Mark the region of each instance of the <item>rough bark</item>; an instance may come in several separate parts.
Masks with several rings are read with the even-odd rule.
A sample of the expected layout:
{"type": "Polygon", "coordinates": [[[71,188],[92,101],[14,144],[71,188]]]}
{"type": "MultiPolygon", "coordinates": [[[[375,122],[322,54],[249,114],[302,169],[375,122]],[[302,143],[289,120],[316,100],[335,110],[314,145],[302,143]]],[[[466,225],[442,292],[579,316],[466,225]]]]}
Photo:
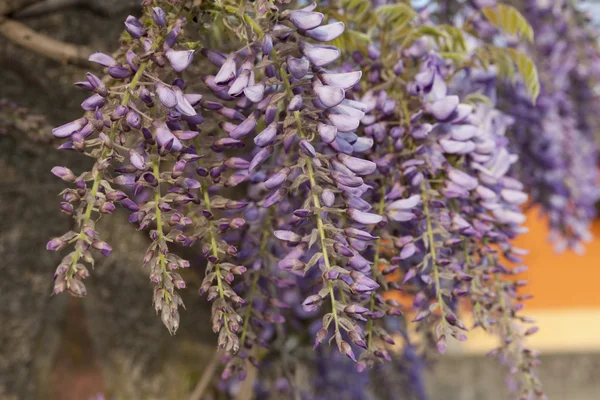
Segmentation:
{"type": "MultiPolygon", "coordinates": [[[[49,144],[33,143],[26,133],[11,127],[9,134],[0,136],[0,262],[0,399],[50,399],[65,396],[65,390],[55,394],[49,387],[69,383],[50,373],[60,362],[60,357],[68,357],[83,347],[78,330],[90,335],[97,363],[102,371],[107,392],[120,398],[159,399],[184,398],[193,388],[214,352],[214,337],[208,324],[197,322],[209,320],[206,305],[198,296],[194,279],[198,272],[190,274],[184,300],[188,310],[182,313],[182,325],[177,335],[172,338],[153,311],[148,273],[140,267],[148,242],[146,233],[138,232],[129,224],[125,212],[105,219],[98,225],[104,239],[113,245],[114,251],[110,258],[97,264],[89,279],[87,298],[75,301],[75,308],[83,306],[86,323],[73,325],[67,318],[67,295],[51,296],[53,272],[63,254],[48,253],[44,248],[48,238],[68,231],[73,220],[60,214],[57,195],[66,186],[48,172],[54,165],[65,165],[77,172],[89,168],[89,161],[76,154],[56,151],[49,144]]],[[[78,117],[81,112],[79,106],[85,95],[72,87],[72,82],[82,79],[85,71],[75,66],[58,63],[0,38],[0,96],[47,116],[50,125],[57,125],[78,117]]],[[[89,7],[70,8],[22,21],[38,33],[79,46],[112,52],[122,30],[122,22],[136,0],[126,1],[102,1],[114,15],[110,18],[91,12],[89,7]]]]}

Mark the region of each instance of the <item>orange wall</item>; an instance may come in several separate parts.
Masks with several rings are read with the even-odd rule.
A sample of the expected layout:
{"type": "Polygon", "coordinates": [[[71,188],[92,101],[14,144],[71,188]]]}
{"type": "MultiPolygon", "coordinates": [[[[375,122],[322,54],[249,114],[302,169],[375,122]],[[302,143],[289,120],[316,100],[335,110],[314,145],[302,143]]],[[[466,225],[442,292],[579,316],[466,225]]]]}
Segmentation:
{"type": "Polygon", "coordinates": [[[528,212],[526,225],[530,231],[526,234],[520,236],[515,242],[516,247],[527,249],[531,252],[524,259],[524,265],[528,266],[529,270],[519,276],[530,281],[529,285],[524,288],[524,292],[534,294],[534,298],[526,302],[528,309],[535,308],[600,308],[600,221],[596,221],[592,227],[594,240],[585,246],[586,250],[585,254],[581,256],[570,251],[560,254],[555,253],[552,246],[548,241],[548,232],[546,220],[538,218],[538,210],[534,209],[528,212]]]}

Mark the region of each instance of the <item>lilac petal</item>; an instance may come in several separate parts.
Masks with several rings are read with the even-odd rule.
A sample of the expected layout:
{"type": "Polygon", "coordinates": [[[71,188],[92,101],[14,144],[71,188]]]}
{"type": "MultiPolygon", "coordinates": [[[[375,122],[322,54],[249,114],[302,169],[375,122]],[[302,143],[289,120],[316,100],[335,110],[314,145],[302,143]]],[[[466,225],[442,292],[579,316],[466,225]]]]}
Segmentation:
{"type": "Polygon", "coordinates": [[[415,245],[412,243],[410,243],[403,247],[400,253],[400,260],[404,260],[410,257],[415,254],[417,249],[415,245]]]}
{"type": "Polygon", "coordinates": [[[264,208],[268,208],[280,202],[284,198],[287,193],[286,189],[281,188],[276,191],[266,198],[265,201],[262,206],[264,208]]]}
{"type": "Polygon", "coordinates": [[[362,71],[357,71],[342,73],[320,73],[316,76],[323,82],[323,84],[344,89],[345,90],[349,89],[356,85],[360,80],[362,75],[362,71]]]}
{"type": "Polygon", "coordinates": [[[496,209],[492,210],[492,213],[498,222],[502,223],[519,225],[526,221],[526,216],[519,212],[501,208],[496,209]]]}
{"type": "Polygon", "coordinates": [[[165,123],[160,122],[158,123],[153,123],[155,131],[155,137],[157,142],[159,146],[164,148],[172,141],[171,145],[171,149],[176,152],[180,151],[183,147],[181,143],[172,133],[168,128],[165,123]]]}
{"type": "Polygon", "coordinates": [[[222,67],[222,66],[225,62],[227,58],[228,57],[224,54],[214,50],[206,49],[202,49],[201,52],[205,57],[207,57],[212,64],[218,67],[222,67]]]}
{"type": "Polygon", "coordinates": [[[260,83],[259,84],[248,86],[243,89],[244,94],[248,99],[254,103],[256,103],[260,102],[263,98],[265,90],[265,88],[264,84],[260,83]]]}
{"type": "Polygon", "coordinates": [[[321,103],[327,107],[333,107],[339,104],[343,101],[345,97],[345,93],[344,89],[332,87],[333,86],[318,86],[313,89],[321,103]]]}
{"type": "Polygon", "coordinates": [[[104,98],[98,94],[94,94],[83,101],[81,105],[82,109],[86,110],[87,111],[94,111],[98,108],[102,108],[104,106],[106,102],[105,98],[104,98]]]}
{"type": "Polygon", "coordinates": [[[217,75],[215,76],[214,81],[217,84],[223,84],[228,82],[235,78],[236,74],[236,69],[237,69],[235,61],[235,55],[233,54],[227,57],[227,58],[221,67],[217,75]]]}
{"type": "Polygon", "coordinates": [[[359,223],[364,224],[376,224],[382,221],[382,216],[376,214],[368,213],[355,209],[348,209],[347,214],[354,220],[359,223]]]}
{"type": "Polygon", "coordinates": [[[362,199],[359,197],[353,197],[348,202],[348,206],[351,208],[355,208],[361,211],[369,211],[372,207],[367,201],[362,199]]]}
{"type": "Polygon", "coordinates": [[[255,144],[260,147],[264,147],[272,144],[276,137],[277,133],[277,123],[273,122],[268,126],[254,138],[255,144]]]}
{"type": "Polygon", "coordinates": [[[166,14],[164,10],[162,8],[158,7],[153,7],[152,10],[152,16],[154,21],[157,25],[161,27],[165,26],[166,22],[166,14]]]}
{"type": "Polygon", "coordinates": [[[181,72],[188,68],[191,63],[193,59],[194,50],[177,50],[168,49],[165,53],[165,55],[169,61],[173,69],[177,72],[181,72]]]}
{"type": "Polygon", "coordinates": [[[450,198],[469,198],[469,191],[465,188],[451,181],[446,181],[444,187],[440,191],[445,197],[450,198]]]}
{"type": "Polygon", "coordinates": [[[456,141],[447,139],[441,139],[439,142],[444,152],[452,154],[467,154],[475,150],[475,145],[473,142],[469,141],[464,142],[460,141],[456,141]]]}
{"type": "Polygon", "coordinates": [[[286,167],[285,167],[265,181],[264,184],[266,188],[272,190],[277,188],[286,181],[288,176],[290,172],[290,168],[286,167]]]}
{"type": "Polygon", "coordinates": [[[132,71],[136,71],[138,70],[138,66],[136,63],[137,54],[130,49],[130,50],[127,51],[126,56],[127,63],[132,71]]]}
{"type": "Polygon", "coordinates": [[[298,243],[302,240],[301,236],[291,231],[283,230],[277,230],[273,232],[274,236],[280,240],[294,243],[298,243]]]}
{"type": "Polygon", "coordinates": [[[271,35],[268,34],[263,37],[261,45],[261,50],[262,48],[263,55],[270,55],[273,48],[273,39],[271,35]]]}
{"type": "Polygon", "coordinates": [[[143,25],[140,22],[137,18],[131,15],[129,15],[126,19],[124,25],[125,23],[125,28],[127,31],[133,38],[138,39],[143,35],[144,31],[143,25]]]}
{"type": "Polygon", "coordinates": [[[200,132],[196,131],[188,130],[184,131],[178,130],[180,131],[172,131],[172,132],[178,139],[183,140],[190,140],[198,136],[200,132]]]}
{"type": "Polygon", "coordinates": [[[227,137],[219,139],[218,139],[214,142],[213,143],[211,147],[214,151],[218,152],[223,151],[227,149],[236,149],[240,148],[244,146],[244,143],[239,140],[234,139],[227,137]]]}
{"type": "Polygon", "coordinates": [[[458,185],[463,187],[468,190],[474,190],[478,185],[478,180],[463,171],[453,168],[448,171],[448,178],[453,182],[458,185]]]}
{"type": "Polygon", "coordinates": [[[303,58],[296,58],[289,55],[286,61],[289,71],[294,78],[298,79],[302,79],[307,73],[309,69],[310,65],[309,61],[303,58]]]}
{"type": "Polygon", "coordinates": [[[328,42],[333,40],[340,36],[344,31],[345,27],[343,22],[335,22],[330,24],[321,26],[307,31],[303,34],[315,40],[322,42],[328,42]]]}
{"type": "Polygon", "coordinates": [[[99,52],[95,52],[90,55],[88,59],[89,61],[97,63],[104,66],[105,67],[109,67],[117,64],[116,60],[110,56],[104,53],[99,52]]]}
{"type": "Polygon", "coordinates": [[[353,238],[366,241],[375,240],[378,238],[374,236],[373,236],[368,232],[354,228],[350,227],[351,228],[345,228],[344,231],[347,236],[353,238]]]}
{"type": "Polygon", "coordinates": [[[94,87],[90,82],[86,81],[84,82],[75,82],[74,85],[85,90],[89,91],[93,91],[94,89],[94,87]]]}
{"type": "Polygon", "coordinates": [[[136,151],[132,149],[129,152],[130,161],[133,166],[139,170],[144,170],[148,167],[147,166],[143,157],[136,151]]]}
{"type": "Polygon", "coordinates": [[[259,151],[253,158],[248,169],[250,173],[254,171],[257,167],[269,158],[272,153],[274,149],[273,146],[267,146],[259,151]]]}
{"type": "Polygon", "coordinates": [[[303,103],[303,99],[302,95],[297,95],[293,96],[288,105],[288,110],[294,112],[292,111],[297,111],[301,109],[303,103]]]}
{"type": "Polygon", "coordinates": [[[355,175],[349,176],[351,175],[346,175],[335,170],[332,174],[333,179],[340,184],[345,186],[352,187],[358,187],[362,186],[364,182],[363,179],[355,175]]]}
{"type": "Polygon", "coordinates": [[[374,172],[377,166],[374,162],[354,157],[344,154],[338,154],[337,158],[349,169],[353,172],[360,176],[368,175],[374,172]]]}
{"type": "Polygon", "coordinates": [[[426,89],[430,87],[433,83],[434,77],[435,79],[435,74],[433,70],[429,69],[428,69],[424,71],[417,74],[416,74],[414,79],[415,81],[421,88],[426,89]]]}
{"type": "Polygon", "coordinates": [[[313,45],[306,42],[302,42],[301,47],[302,52],[313,65],[320,67],[327,65],[333,62],[339,58],[341,54],[340,50],[334,46],[320,45],[313,45]]]}
{"type": "Polygon", "coordinates": [[[358,128],[360,124],[360,119],[352,117],[346,115],[336,114],[328,114],[327,117],[331,122],[337,129],[338,131],[343,132],[351,132],[358,128]]]}
{"type": "Polygon", "coordinates": [[[322,123],[318,123],[317,129],[320,136],[323,141],[323,142],[328,144],[333,142],[335,140],[337,132],[337,128],[334,126],[322,123]]]}
{"type": "Polygon", "coordinates": [[[407,198],[397,200],[388,205],[385,209],[392,210],[409,210],[414,208],[420,203],[421,199],[420,195],[415,194],[407,198]]]}
{"type": "Polygon", "coordinates": [[[510,189],[502,189],[500,194],[503,199],[508,203],[518,205],[520,205],[526,202],[528,198],[528,195],[522,191],[510,189]]]}
{"type": "Polygon", "coordinates": [[[329,109],[328,111],[335,114],[340,114],[352,117],[361,120],[365,117],[365,113],[362,111],[346,104],[347,100],[343,100],[341,104],[336,105],[336,106],[329,109]]]}
{"type": "Polygon", "coordinates": [[[228,94],[235,97],[240,95],[248,85],[250,80],[250,71],[244,70],[233,82],[228,90],[228,94]]]}
{"type": "Polygon", "coordinates": [[[291,13],[290,20],[298,29],[303,30],[309,30],[318,27],[322,23],[324,19],[324,15],[322,13],[316,12],[298,10],[291,13]]]}
{"type": "Polygon", "coordinates": [[[169,88],[165,85],[159,82],[158,81],[155,85],[155,91],[158,97],[161,104],[167,108],[174,108],[178,103],[176,94],[173,90],[169,88]]]}
{"type": "Polygon", "coordinates": [[[185,99],[189,102],[192,107],[196,107],[201,101],[203,97],[201,94],[184,94],[185,99]]]}
{"type": "Polygon", "coordinates": [[[317,6],[316,2],[313,2],[307,6],[299,10],[303,11],[314,11],[317,7],[317,6]]]}
{"type": "Polygon", "coordinates": [[[444,121],[448,119],[456,109],[460,101],[459,100],[458,96],[452,95],[436,101],[432,103],[427,104],[426,107],[427,112],[431,114],[439,121],[444,121]]]}
{"type": "Polygon", "coordinates": [[[178,90],[174,91],[177,102],[175,108],[179,113],[185,116],[195,116],[196,112],[181,90],[177,87],[174,87],[178,90]]]}
{"type": "Polygon", "coordinates": [[[232,157],[224,161],[224,165],[229,168],[234,169],[248,169],[249,165],[248,161],[242,158],[236,157],[232,157]]]}
{"type": "Polygon", "coordinates": [[[140,114],[133,110],[130,110],[126,115],[126,120],[128,125],[135,129],[140,129],[142,124],[142,120],[140,114]]]}
{"type": "Polygon", "coordinates": [[[372,148],[374,141],[372,138],[368,137],[359,137],[356,141],[356,142],[352,144],[354,154],[355,153],[361,153],[366,151],[372,148]]]}
{"type": "Polygon", "coordinates": [[[252,132],[255,128],[257,123],[255,115],[253,113],[248,117],[231,132],[229,136],[234,139],[241,140],[252,132]]]}
{"type": "Polygon", "coordinates": [[[404,211],[392,210],[392,211],[388,213],[388,217],[392,220],[398,222],[405,222],[414,220],[416,218],[415,214],[411,213],[412,212],[404,211]]]}
{"type": "Polygon", "coordinates": [[[83,117],[76,120],[55,128],[52,131],[53,136],[60,138],[65,138],[70,136],[74,133],[82,129],[88,122],[87,118],[83,117]]]}
{"type": "Polygon", "coordinates": [[[426,123],[425,124],[413,126],[412,130],[411,130],[410,134],[414,139],[421,140],[426,139],[431,131],[433,130],[433,125],[426,123]]]}
{"type": "Polygon", "coordinates": [[[484,200],[495,200],[497,197],[496,193],[492,190],[484,186],[480,185],[476,188],[476,190],[477,194],[484,200]]]}
{"type": "Polygon", "coordinates": [[[321,195],[321,199],[323,203],[326,207],[331,207],[334,205],[335,199],[335,195],[332,191],[325,189],[321,195]]]}
{"type": "Polygon", "coordinates": [[[303,153],[312,158],[316,157],[316,152],[314,148],[307,140],[303,139],[302,139],[299,144],[300,147],[303,153]]]}
{"type": "Polygon", "coordinates": [[[451,128],[450,135],[451,139],[459,141],[465,141],[470,139],[477,134],[477,127],[469,124],[463,125],[453,125],[451,128]]]}
{"type": "Polygon", "coordinates": [[[132,72],[131,71],[130,69],[124,66],[117,64],[118,65],[113,65],[109,67],[108,68],[108,72],[110,76],[116,79],[124,79],[130,76],[132,72]]]}
{"type": "Polygon", "coordinates": [[[455,117],[453,118],[451,122],[454,123],[459,123],[464,121],[473,111],[473,109],[471,105],[461,103],[457,106],[456,111],[455,117]]]}

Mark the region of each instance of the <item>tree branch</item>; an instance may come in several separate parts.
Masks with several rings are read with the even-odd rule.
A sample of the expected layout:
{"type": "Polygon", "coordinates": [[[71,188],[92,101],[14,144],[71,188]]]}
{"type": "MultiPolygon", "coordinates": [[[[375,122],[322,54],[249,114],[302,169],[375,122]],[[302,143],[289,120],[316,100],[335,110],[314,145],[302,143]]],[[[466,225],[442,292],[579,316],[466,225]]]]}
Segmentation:
{"type": "Polygon", "coordinates": [[[206,367],[200,380],[197,384],[194,390],[190,396],[189,400],[201,400],[205,392],[208,388],[217,370],[221,356],[221,355],[217,350],[213,358],[210,362],[206,367]]]}
{"type": "Polygon", "coordinates": [[[9,15],[26,7],[30,5],[40,1],[41,0],[2,0],[0,3],[0,16],[9,15]]]}
{"type": "Polygon", "coordinates": [[[82,46],[78,46],[56,40],[42,34],[36,32],[25,25],[19,22],[0,16],[0,35],[17,44],[50,59],[63,63],[69,63],[81,65],[88,65],[87,57],[92,51],[82,46]]]}

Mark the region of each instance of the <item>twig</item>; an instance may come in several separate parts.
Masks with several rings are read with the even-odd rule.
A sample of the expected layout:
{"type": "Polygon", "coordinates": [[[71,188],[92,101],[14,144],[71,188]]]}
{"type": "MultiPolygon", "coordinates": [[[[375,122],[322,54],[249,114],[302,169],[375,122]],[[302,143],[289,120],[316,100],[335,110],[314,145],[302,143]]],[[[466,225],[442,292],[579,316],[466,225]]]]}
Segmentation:
{"type": "Polygon", "coordinates": [[[67,8],[78,5],[83,2],[80,0],[45,0],[28,6],[14,13],[13,16],[15,18],[21,18],[32,17],[49,14],[67,8]]]}
{"type": "Polygon", "coordinates": [[[0,35],[17,44],[50,59],[64,63],[70,63],[82,65],[88,65],[87,57],[92,52],[84,47],[65,43],[36,32],[25,25],[14,20],[0,16],[0,35]]]}
{"type": "Polygon", "coordinates": [[[9,15],[30,5],[41,0],[2,0],[0,3],[0,16],[9,15]]]}
{"type": "Polygon", "coordinates": [[[205,369],[203,373],[201,378],[197,384],[189,398],[189,400],[202,400],[203,396],[211,381],[216,372],[220,359],[220,353],[217,351],[210,362],[205,369]]]}

